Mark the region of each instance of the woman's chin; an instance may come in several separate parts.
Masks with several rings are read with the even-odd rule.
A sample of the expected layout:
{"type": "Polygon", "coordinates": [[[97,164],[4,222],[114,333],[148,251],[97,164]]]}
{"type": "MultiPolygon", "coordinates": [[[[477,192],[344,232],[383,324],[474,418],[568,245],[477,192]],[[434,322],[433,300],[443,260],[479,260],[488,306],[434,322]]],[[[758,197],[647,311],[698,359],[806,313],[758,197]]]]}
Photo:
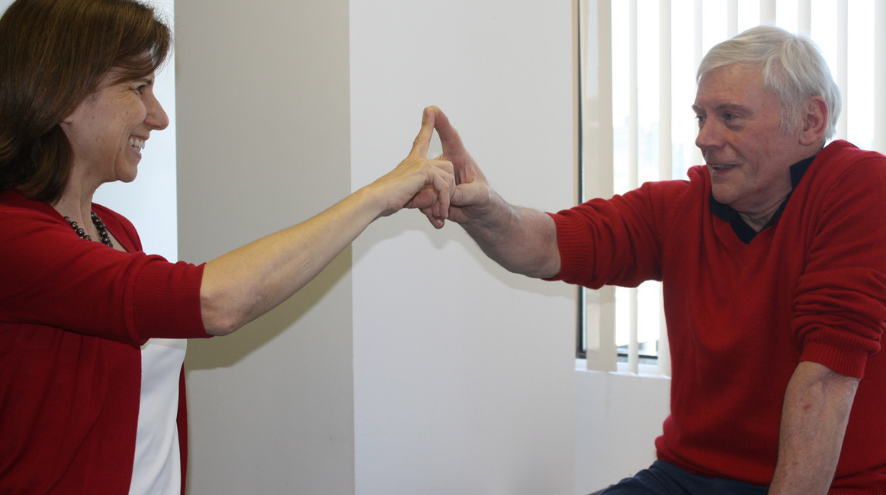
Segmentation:
{"type": "Polygon", "coordinates": [[[129,183],[134,181],[137,176],[137,170],[138,169],[134,168],[130,171],[128,170],[123,173],[117,175],[117,181],[125,183],[129,183]]]}

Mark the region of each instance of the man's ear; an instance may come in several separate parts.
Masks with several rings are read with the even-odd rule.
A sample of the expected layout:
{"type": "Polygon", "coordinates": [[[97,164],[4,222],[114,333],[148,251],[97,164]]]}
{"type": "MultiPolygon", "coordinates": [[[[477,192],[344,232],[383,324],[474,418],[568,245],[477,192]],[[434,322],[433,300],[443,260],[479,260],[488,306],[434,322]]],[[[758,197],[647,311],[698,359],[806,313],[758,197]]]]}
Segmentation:
{"type": "Polygon", "coordinates": [[[806,146],[813,145],[822,141],[829,119],[829,108],[823,98],[818,95],[807,100],[802,116],[801,114],[800,144],[806,146]]]}

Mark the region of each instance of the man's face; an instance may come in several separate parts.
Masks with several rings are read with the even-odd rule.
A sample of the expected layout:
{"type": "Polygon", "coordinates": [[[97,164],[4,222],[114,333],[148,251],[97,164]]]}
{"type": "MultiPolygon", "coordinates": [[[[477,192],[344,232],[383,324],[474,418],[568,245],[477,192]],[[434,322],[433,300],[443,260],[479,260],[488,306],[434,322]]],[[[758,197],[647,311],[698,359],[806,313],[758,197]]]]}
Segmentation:
{"type": "Polygon", "coordinates": [[[701,79],[693,108],[699,120],[699,132],[695,143],[701,150],[711,177],[713,197],[719,202],[730,206],[741,214],[751,226],[769,219],[792,189],[789,167],[806,157],[799,141],[799,130],[786,135],[781,128],[781,105],[775,94],[764,87],[761,71],[758,67],[741,64],[734,64],[714,69],[701,79]]]}

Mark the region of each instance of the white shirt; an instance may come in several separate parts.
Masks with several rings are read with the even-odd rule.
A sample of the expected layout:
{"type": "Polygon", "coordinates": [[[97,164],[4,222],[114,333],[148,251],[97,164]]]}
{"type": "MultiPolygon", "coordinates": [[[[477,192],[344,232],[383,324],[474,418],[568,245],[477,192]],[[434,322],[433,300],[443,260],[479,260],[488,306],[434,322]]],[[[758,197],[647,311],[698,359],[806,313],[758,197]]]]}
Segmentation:
{"type": "Polygon", "coordinates": [[[142,374],[137,433],[133,471],[129,495],[181,495],[181,474],[180,449],[177,426],[180,375],[186,351],[187,339],[150,339],[141,347],[142,363],[142,374]]]}

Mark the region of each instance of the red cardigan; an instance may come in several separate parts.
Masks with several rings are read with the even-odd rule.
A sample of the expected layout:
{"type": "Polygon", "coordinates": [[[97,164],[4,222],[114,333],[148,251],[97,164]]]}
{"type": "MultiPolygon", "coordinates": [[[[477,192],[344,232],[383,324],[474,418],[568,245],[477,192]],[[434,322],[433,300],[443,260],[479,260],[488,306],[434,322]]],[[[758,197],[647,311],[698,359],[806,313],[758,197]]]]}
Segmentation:
{"type": "Polygon", "coordinates": [[[551,216],[556,221],[562,266],[558,279],[595,288],[605,284],[635,286],[646,280],[661,280],[672,360],[671,412],[656,443],[658,457],[691,472],[761,485],[770,485],[776,463],[781,415],[786,386],[800,360],[818,362],[837,372],[862,379],[855,398],[831,494],[886,493],[886,356],[879,352],[886,311],[886,156],[860,150],[842,140],[823,148],[799,182],[778,221],[746,244],[739,240],[729,224],[710,212],[710,178],[704,166],[689,170],[689,180],[648,183],[634,191],[607,201],[595,200],[551,216]]]}
{"type": "MultiPolygon", "coordinates": [[[[198,302],[203,266],[167,262],[162,257],[144,255],[134,226],[121,216],[96,204],[94,210],[129,253],[113,250],[97,242],[87,242],[79,238],[65,219],[47,204],[29,200],[14,190],[0,194],[0,305],[0,494],[127,494],[133,467],[141,382],[141,345],[152,337],[181,338],[206,337],[198,302]]],[[[182,374],[178,423],[181,448],[183,486],[186,473],[187,439],[184,380],[182,374]]]]}

